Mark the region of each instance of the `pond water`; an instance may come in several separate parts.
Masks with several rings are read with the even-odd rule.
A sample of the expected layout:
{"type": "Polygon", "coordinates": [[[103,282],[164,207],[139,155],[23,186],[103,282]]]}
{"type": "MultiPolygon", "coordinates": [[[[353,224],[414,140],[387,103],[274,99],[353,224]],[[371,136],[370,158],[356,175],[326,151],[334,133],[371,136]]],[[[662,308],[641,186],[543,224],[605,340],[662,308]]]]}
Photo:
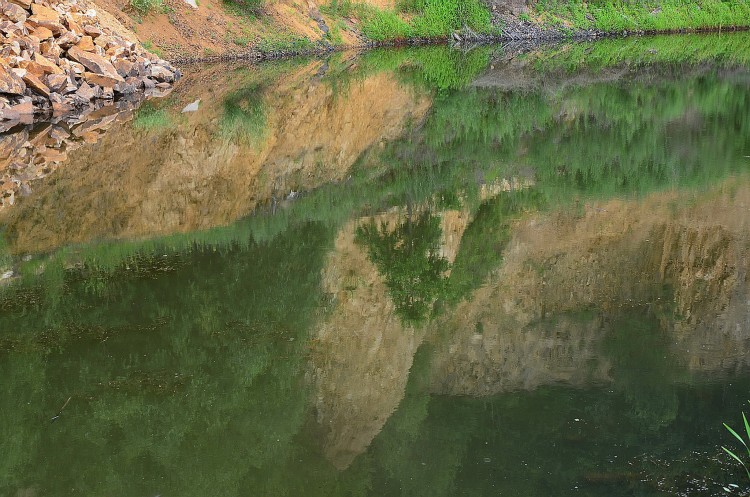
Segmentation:
{"type": "Polygon", "coordinates": [[[722,444],[741,452],[722,422],[740,429],[750,390],[750,35],[735,34],[613,40],[524,51],[510,47],[392,49],[253,65],[193,67],[170,95],[140,105],[103,108],[79,119],[12,128],[0,138],[3,197],[0,217],[0,497],[66,496],[697,496],[748,495],[750,484],[742,468],[721,451],[722,444]]]}

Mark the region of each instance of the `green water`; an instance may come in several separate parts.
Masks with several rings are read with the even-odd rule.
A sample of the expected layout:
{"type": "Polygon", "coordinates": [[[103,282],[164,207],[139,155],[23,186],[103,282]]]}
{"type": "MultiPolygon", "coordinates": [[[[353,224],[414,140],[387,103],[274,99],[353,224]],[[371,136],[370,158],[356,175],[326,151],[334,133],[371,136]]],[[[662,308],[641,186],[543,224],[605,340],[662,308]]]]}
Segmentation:
{"type": "Polygon", "coordinates": [[[750,484],[742,468],[721,451],[722,444],[740,450],[721,423],[739,426],[750,395],[750,174],[750,36],[740,35],[607,41],[519,53],[499,47],[479,47],[467,52],[438,47],[334,55],[329,60],[296,60],[251,67],[197,68],[168,98],[152,101],[84,147],[1,214],[0,274],[9,274],[0,285],[0,496],[9,496],[697,496],[748,495],[750,484]],[[198,112],[181,111],[200,98],[198,112]]]}

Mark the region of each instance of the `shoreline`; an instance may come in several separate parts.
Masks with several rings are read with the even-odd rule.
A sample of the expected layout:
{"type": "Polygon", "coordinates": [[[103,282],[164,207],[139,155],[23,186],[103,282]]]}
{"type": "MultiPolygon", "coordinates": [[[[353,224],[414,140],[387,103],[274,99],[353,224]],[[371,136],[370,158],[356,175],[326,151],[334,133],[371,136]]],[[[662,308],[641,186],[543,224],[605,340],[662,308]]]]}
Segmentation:
{"type": "Polygon", "coordinates": [[[750,26],[730,26],[718,28],[686,28],[663,30],[608,31],[592,30],[584,30],[572,32],[558,29],[547,29],[535,25],[535,29],[523,30],[515,27],[510,34],[490,35],[483,35],[471,32],[455,32],[450,35],[430,38],[417,38],[377,42],[373,41],[355,45],[321,46],[308,49],[296,50],[261,51],[256,49],[240,52],[232,52],[207,56],[177,56],[166,59],[173,64],[188,65],[242,61],[259,62],[278,60],[307,56],[320,56],[350,50],[361,51],[379,48],[393,48],[450,44],[458,46],[469,44],[476,45],[518,43],[528,43],[530,48],[569,41],[580,42],[591,42],[603,39],[608,39],[670,35],[735,33],[750,31],[750,26]]]}

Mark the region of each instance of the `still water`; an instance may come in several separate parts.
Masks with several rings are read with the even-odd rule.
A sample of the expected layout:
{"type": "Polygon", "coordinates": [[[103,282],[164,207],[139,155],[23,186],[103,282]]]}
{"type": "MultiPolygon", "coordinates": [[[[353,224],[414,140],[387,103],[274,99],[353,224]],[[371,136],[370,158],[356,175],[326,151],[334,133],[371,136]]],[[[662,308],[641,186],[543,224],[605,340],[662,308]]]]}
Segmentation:
{"type": "Polygon", "coordinates": [[[750,393],[750,35],[619,39],[522,51],[513,47],[427,48],[375,51],[250,66],[192,67],[171,95],[134,107],[103,108],[76,121],[13,128],[0,137],[4,194],[0,215],[0,497],[87,496],[179,497],[184,496],[699,496],[748,495],[750,484],[742,468],[721,451],[721,444],[740,452],[722,422],[739,427],[750,393]]]}

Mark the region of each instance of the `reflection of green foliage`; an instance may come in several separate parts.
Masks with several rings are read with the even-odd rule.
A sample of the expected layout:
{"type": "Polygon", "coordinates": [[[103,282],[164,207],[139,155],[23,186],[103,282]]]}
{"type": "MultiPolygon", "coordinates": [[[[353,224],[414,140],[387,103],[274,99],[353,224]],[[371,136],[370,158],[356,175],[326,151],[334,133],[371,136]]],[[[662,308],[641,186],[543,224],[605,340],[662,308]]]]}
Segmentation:
{"type": "Polygon", "coordinates": [[[708,61],[714,64],[744,64],[750,61],[750,53],[746,48],[750,40],[748,33],[735,33],[729,35],[711,34],[672,36],[635,37],[623,39],[605,39],[592,43],[576,43],[566,44],[521,56],[531,62],[536,69],[543,73],[563,69],[571,72],[586,69],[598,70],[615,66],[619,64],[626,64],[631,67],[659,63],[690,63],[695,64],[708,61]]]}
{"type": "MultiPolygon", "coordinates": [[[[2,369],[4,381],[0,385],[0,433],[5,434],[0,469],[0,493],[13,495],[24,484],[35,483],[45,495],[65,495],[71,486],[88,495],[154,495],[161,492],[178,495],[239,495],[251,490],[254,495],[296,495],[277,492],[278,488],[304,487],[304,481],[288,482],[300,458],[314,459],[302,453],[294,439],[302,428],[308,403],[303,381],[307,334],[320,300],[320,271],[331,232],[311,224],[288,232],[265,245],[249,241],[243,246],[161,253],[133,258],[112,271],[88,266],[64,271],[59,279],[48,279],[43,287],[31,287],[32,299],[14,298],[15,306],[0,314],[2,369]],[[53,465],[43,463],[50,450],[67,464],[53,465]],[[54,423],[49,422],[69,396],[73,399],[54,423]],[[106,290],[92,293],[88,283],[93,278],[106,290]]],[[[333,477],[333,467],[319,461],[315,478],[333,477]]],[[[24,288],[15,287],[16,296],[22,297],[24,288]]]]}
{"type": "Polygon", "coordinates": [[[226,97],[224,101],[224,113],[221,118],[220,127],[223,136],[257,143],[263,139],[267,131],[267,112],[263,97],[263,92],[260,85],[254,85],[234,92],[226,97]]]}
{"type": "Polygon", "coordinates": [[[172,127],[173,121],[164,108],[159,108],[151,102],[145,102],[137,110],[132,124],[137,128],[148,130],[154,130],[172,127]]]}
{"type": "Polygon", "coordinates": [[[438,251],[441,232],[439,219],[424,211],[415,221],[410,218],[390,231],[385,223],[379,227],[373,222],[357,228],[356,241],[368,248],[369,257],[383,275],[398,314],[405,322],[414,323],[421,321],[427,316],[434,301],[444,295],[446,280],[445,274],[449,265],[446,259],[440,256],[438,251]]]}
{"type": "Polygon", "coordinates": [[[510,222],[525,209],[534,209],[539,207],[538,193],[534,190],[501,193],[494,198],[482,203],[464,233],[456,258],[453,263],[449,280],[450,299],[454,301],[464,298],[485,282],[489,273],[501,266],[504,250],[510,238],[510,222]]]}
{"type": "Polygon", "coordinates": [[[8,244],[6,241],[2,231],[0,231],[0,274],[11,266],[12,262],[12,257],[10,253],[8,244]]]}
{"type": "Polygon", "coordinates": [[[378,49],[370,51],[364,54],[359,62],[360,73],[365,75],[381,71],[396,71],[406,81],[429,91],[434,90],[450,90],[463,88],[472,81],[482,71],[487,67],[491,55],[496,49],[490,46],[481,46],[465,51],[452,49],[440,46],[426,46],[406,49],[378,49]]]}

